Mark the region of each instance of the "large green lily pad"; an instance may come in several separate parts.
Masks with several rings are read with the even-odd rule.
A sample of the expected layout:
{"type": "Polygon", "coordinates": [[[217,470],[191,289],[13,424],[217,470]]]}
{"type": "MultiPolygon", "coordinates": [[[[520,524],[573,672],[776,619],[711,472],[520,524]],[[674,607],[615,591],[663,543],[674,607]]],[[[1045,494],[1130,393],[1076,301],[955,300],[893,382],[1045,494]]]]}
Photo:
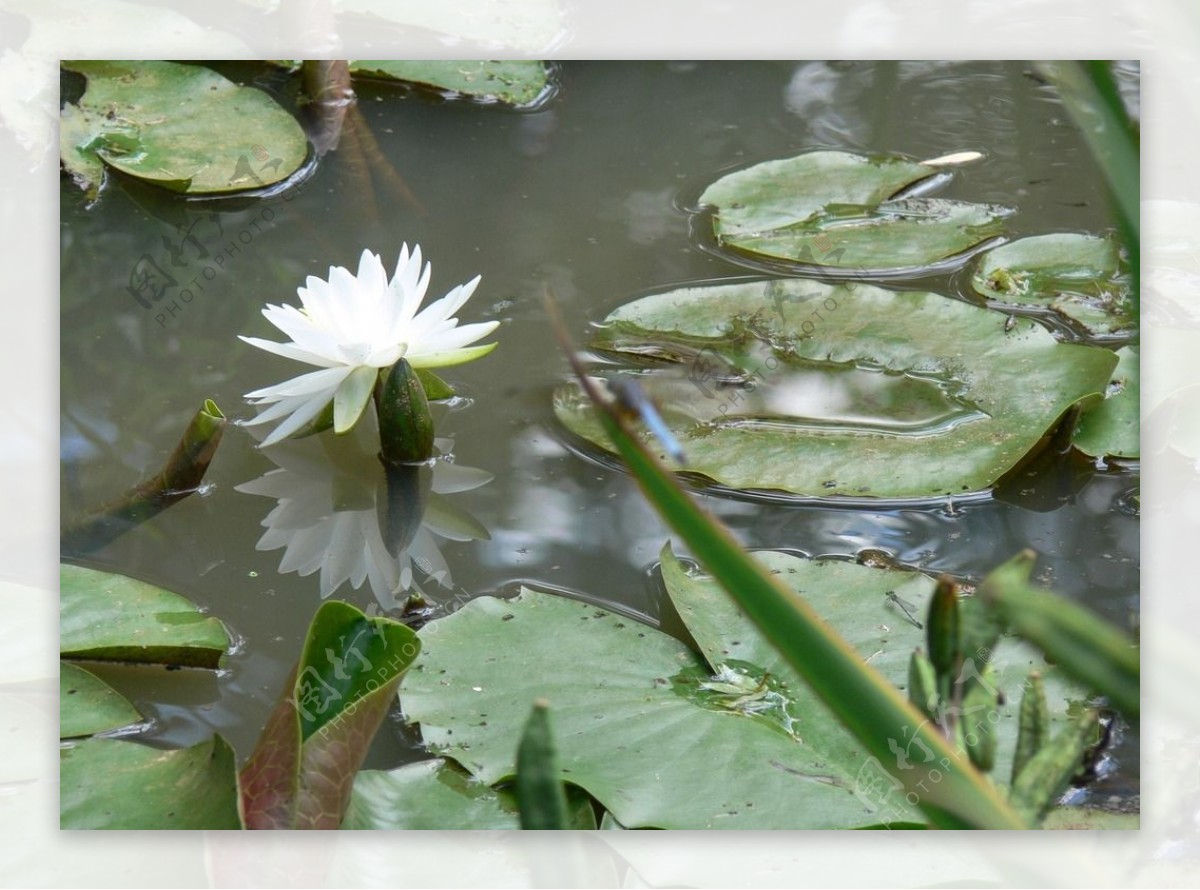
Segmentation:
{"type": "Polygon", "coordinates": [[[979,294],[999,304],[1020,307],[1041,307],[1063,318],[1073,320],[1090,335],[1102,336],[1126,333],[1136,326],[1128,272],[1123,262],[1116,238],[1073,233],[1055,233],[1019,239],[988,251],[981,257],[971,280],[972,286],[979,294]]]}
{"type": "Polygon", "coordinates": [[[257,89],[239,86],[202,65],[152,61],[65,61],[63,67],[87,77],[87,89],[77,104],[63,107],[60,134],[60,152],[64,168],[91,194],[99,188],[106,166],[170,190],[192,194],[216,194],[261,188],[283,180],[298,170],[307,158],[307,138],[296,120],[265,93],[257,89]]]}
{"type": "Polygon", "coordinates": [[[134,724],[142,720],[142,716],[130,702],[108,684],[87,670],[64,661],[60,666],[60,738],[80,737],[108,731],[134,724]]]}
{"type": "Polygon", "coordinates": [[[63,748],[60,755],[60,828],[68,829],[239,829],[234,752],[219,735],[189,748],[162,750],[127,741],[111,739],[87,739],[63,748]]]}
{"type": "Polygon", "coordinates": [[[482,597],[422,630],[423,654],[401,685],[401,702],[407,718],[420,723],[423,740],[434,752],[457,760],[485,785],[512,778],[524,719],[534,700],[546,698],[554,709],[561,778],[585,788],[625,826],[672,828],[787,828],[848,827],[875,822],[871,808],[854,797],[852,774],[833,766],[770,721],[746,717],[720,705],[719,696],[700,687],[714,673],[695,653],[673,638],[607,610],[525,588],[515,600],[482,597]]]}
{"type": "MultiPolygon", "coordinates": [[[[562,778],[589,791],[627,827],[696,828],[839,828],[922,820],[896,791],[881,798],[868,755],[816,699],[710,578],[689,571],[666,550],[662,570],[673,602],[704,653],[702,657],[672,637],[601,608],[528,589],[511,601],[484,597],[421,630],[424,652],[401,686],[401,701],[407,718],[420,723],[424,742],[439,754],[457,760],[485,784],[511,777],[525,712],[536,698],[548,698],[553,708],[562,778]]],[[[788,586],[805,596],[856,649],[898,686],[906,685],[908,658],[925,637],[885,596],[891,590],[923,614],[935,582],[919,573],[829,561],[811,561],[779,552],[758,555],[788,586]]],[[[989,721],[1001,734],[1001,776],[1011,754],[1020,684],[1029,670],[1047,668],[1033,649],[1005,641],[993,656],[998,684],[1011,702],[989,721]]],[[[1048,683],[1052,702],[1061,710],[1067,689],[1053,675],[1048,683]]]]}
{"type": "Polygon", "coordinates": [[[1003,233],[1002,219],[1012,212],[1000,206],[902,195],[903,191],[942,172],[936,167],[893,156],[865,156],[839,151],[812,151],[791,158],[764,162],[722,177],[704,191],[699,201],[714,208],[713,230],[719,244],[765,258],[812,266],[871,271],[887,271],[931,265],[955,256],[1003,233]]]}
{"type": "Polygon", "coordinates": [[[521,106],[533,104],[542,97],[548,86],[548,77],[545,62],[525,60],[476,60],[462,61],[440,60],[409,61],[387,60],[351,60],[349,69],[353,75],[407,81],[450,91],[478,100],[521,106]]]}
{"type": "Polygon", "coordinates": [[[1073,440],[1075,446],[1088,455],[1137,459],[1140,455],[1140,359],[1138,347],[1124,347],[1116,352],[1119,362],[1110,382],[1104,402],[1090,410],[1081,418],[1073,440]]]}
{"type": "Polygon", "coordinates": [[[195,605],[180,595],[128,577],[65,564],[60,567],[60,653],[65,657],[216,668],[232,641],[219,620],[206,615],[195,605]]]}
{"type": "MultiPolygon", "coordinates": [[[[686,452],[687,470],[737,490],[780,490],[810,497],[896,498],[913,499],[954,496],[987,490],[1039,445],[1072,404],[1099,400],[1117,360],[1111,350],[1059,342],[1039,325],[931,293],[894,291],[853,283],[833,285],[790,278],[681,289],[637,299],[610,314],[594,339],[595,347],[627,356],[664,358],[682,367],[663,372],[637,374],[644,390],[660,404],[665,421],[686,452]]],[[[572,432],[603,448],[612,449],[587,399],[575,385],[565,385],[555,393],[555,414],[572,432]]]]}

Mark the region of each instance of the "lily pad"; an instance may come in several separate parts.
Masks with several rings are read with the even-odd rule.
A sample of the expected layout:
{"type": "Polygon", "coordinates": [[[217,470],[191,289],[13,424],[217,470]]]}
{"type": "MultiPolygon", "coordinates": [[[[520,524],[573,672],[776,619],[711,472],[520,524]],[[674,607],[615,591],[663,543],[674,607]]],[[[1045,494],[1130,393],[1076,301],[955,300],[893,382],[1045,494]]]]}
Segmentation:
{"type": "Polygon", "coordinates": [[[261,90],[239,86],[201,65],[151,61],[66,61],[62,67],[85,75],[88,87],[77,105],[63,107],[60,146],[63,167],[93,195],[102,181],[105,166],[168,189],[189,194],[216,194],[261,188],[286,179],[300,168],[307,158],[307,140],[296,119],[261,90]]]}
{"type": "MultiPolygon", "coordinates": [[[[704,658],[670,636],[603,609],[525,588],[514,601],[483,597],[422,629],[424,653],[402,684],[401,701],[408,719],[420,723],[424,742],[440,754],[457,760],[485,784],[512,776],[517,744],[529,704],[541,696],[552,702],[562,777],[590,792],[623,826],[673,828],[842,828],[924,820],[895,791],[888,800],[867,794],[863,771],[870,758],[799,680],[711,579],[688,571],[666,550],[662,570],[673,602],[704,652],[704,658]]],[[[788,585],[811,601],[869,662],[900,686],[906,685],[908,657],[925,635],[891,605],[885,594],[892,590],[923,611],[935,582],[916,572],[803,559],[789,554],[763,553],[758,555],[788,585]]],[[[1028,670],[1047,666],[1032,648],[1006,642],[994,659],[998,686],[1014,700],[1028,670]]],[[[1009,756],[1016,731],[1015,703],[996,716],[1009,756]]],[[[1061,705],[1067,688],[1056,677],[1047,681],[1055,704],[1061,705]]]]}
{"type": "Polygon", "coordinates": [[[189,748],[162,750],[127,741],[111,739],[87,739],[63,748],[60,755],[60,827],[64,829],[239,829],[234,751],[219,735],[189,748]]]}
{"type": "Polygon", "coordinates": [[[546,698],[554,709],[559,763],[563,779],[583,787],[628,827],[693,828],[808,828],[849,827],[874,822],[872,810],[854,797],[852,775],[839,771],[778,726],[722,707],[700,684],[711,679],[712,670],[684,643],[604,609],[526,588],[514,601],[482,597],[422,629],[423,654],[401,685],[401,702],[408,719],[418,722],[427,747],[459,762],[485,785],[513,778],[517,748],[529,708],[537,698],[546,698]]]}
{"type": "MultiPolygon", "coordinates": [[[[643,389],[659,403],[665,422],[687,456],[687,470],[734,489],[783,491],[811,497],[891,498],[918,499],[984,492],[1034,450],[1071,406],[1082,400],[1098,401],[1118,359],[1109,349],[1057,342],[1042,326],[928,292],[897,292],[858,283],[831,284],[791,279],[684,288],[638,299],[612,312],[593,340],[597,348],[631,357],[665,359],[681,367],[636,375],[643,389]]],[[[575,385],[566,385],[555,392],[555,414],[572,432],[605,449],[611,448],[590,404],[575,385]]]]}
{"type": "Polygon", "coordinates": [[[1138,347],[1125,347],[1117,351],[1119,361],[1108,388],[1104,402],[1090,410],[1081,418],[1073,440],[1074,445],[1088,455],[1137,459],[1140,455],[1140,360],[1138,347]]]}
{"type": "Polygon", "coordinates": [[[1000,206],[912,196],[904,191],[918,184],[932,185],[948,177],[939,168],[893,156],[865,156],[839,151],[812,151],[791,158],[764,162],[722,177],[704,191],[699,201],[714,208],[713,230],[719,244],[760,257],[811,266],[868,271],[894,271],[931,265],[958,255],[1003,233],[1002,219],[1013,211],[1000,206]]]}
{"type": "Polygon", "coordinates": [[[198,607],[180,595],[129,577],[64,564],[60,568],[60,652],[64,657],[216,668],[231,643],[228,633],[219,620],[205,615],[198,607]]]}
{"type": "Polygon", "coordinates": [[[982,256],[971,280],[974,289],[995,304],[1017,307],[1042,307],[1064,319],[1072,320],[1094,337],[1128,333],[1136,326],[1128,272],[1122,260],[1119,246],[1115,238],[1073,233],[1057,233],[1019,239],[991,250],[982,256]]]}
{"type": "Polygon", "coordinates": [[[73,664],[63,662],[60,666],[60,738],[82,737],[116,729],[140,722],[144,718],[130,702],[108,684],[90,672],[73,664]]]}
{"type": "Polygon", "coordinates": [[[450,91],[477,100],[524,106],[535,104],[547,90],[549,83],[546,65],[540,61],[514,60],[505,61],[491,60],[452,61],[446,60],[404,61],[390,60],[351,60],[349,69],[353,75],[407,81],[450,91]]]}
{"type": "MultiPolygon", "coordinates": [[[[386,771],[362,770],[355,777],[353,791],[341,828],[354,830],[375,829],[394,830],[454,829],[463,830],[519,828],[519,816],[513,794],[508,789],[496,789],[480,783],[452,762],[439,758],[386,771]]],[[[597,828],[591,800],[575,790],[568,798],[572,827],[584,830],[597,828]]]]}

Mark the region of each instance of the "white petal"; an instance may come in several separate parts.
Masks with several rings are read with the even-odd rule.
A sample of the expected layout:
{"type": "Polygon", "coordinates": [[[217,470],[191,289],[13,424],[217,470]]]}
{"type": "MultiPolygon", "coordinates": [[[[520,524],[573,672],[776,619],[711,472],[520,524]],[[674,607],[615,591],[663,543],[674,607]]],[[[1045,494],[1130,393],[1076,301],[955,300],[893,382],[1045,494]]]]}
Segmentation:
{"type": "Polygon", "coordinates": [[[306,396],[312,395],[322,390],[334,391],[352,371],[349,367],[341,366],[311,372],[270,387],[266,387],[246,394],[246,398],[273,401],[289,397],[306,396]]]}
{"type": "Polygon", "coordinates": [[[260,447],[267,447],[285,438],[292,433],[298,430],[320,413],[328,403],[328,399],[314,397],[297,409],[270,434],[262,443],[260,447]]]}
{"type": "Polygon", "coordinates": [[[473,294],[481,280],[481,276],[476,276],[473,280],[454,288],[445,296],[431,304],[422,311],[421,316],[427,315],[441,319],[449,319],[465,304],[473,294]]]}
{"type": "Polygon", "coordinates": [[[372,302],[377,302],[387,290],[388,285],[387,276],[381,258],[376,254],[368,250],[364,250],[360,258],[357,281],[360,296],[368,298],[372,302]]]}
{"type": "Polygon", "coordinates": [[[334,428],[336,433],[343,433],[354,427],[371,397],[378,374],[377,368],[369,367],[358,367],[353,370],[338,388],[334,398],[334,428]]]}
{"type": "Polygon", "coordinates": [[[437,335],[424,337],[422,342],[423,348],[419,350],[411,350],[410,354],[416,357],[427,352],[438,352],[463,347],[493,332],[499,325],[498,320],[467,325],[451,329],[437,335]]]}
{"type": "Polygon", "coordinates": [[[239,335],[240,339],[256,347],[278,355],[320,367],[330,368],[340,363],[291,343],[279,343],[258,338],[239,335]]]}

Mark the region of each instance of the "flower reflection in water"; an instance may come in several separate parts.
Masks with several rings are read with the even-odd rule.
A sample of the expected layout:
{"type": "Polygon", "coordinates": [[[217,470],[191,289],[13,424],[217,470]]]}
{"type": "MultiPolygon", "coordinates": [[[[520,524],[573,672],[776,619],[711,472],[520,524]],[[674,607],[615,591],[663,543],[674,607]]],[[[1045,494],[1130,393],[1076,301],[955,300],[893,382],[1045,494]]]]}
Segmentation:
{"type": "MultiPolygon", "coordinates": [[[[448,589],[454,587],[450,571],[435,537],[458,541],[489,539],[488,531],[472,516],[451,503],[444,495],[472,490],[488,483],[494,476],[480,469],[458,466],[441,457],[427,464],[386,467],[365,444],[370,435],[355,432],[345,436],[319,436],[284,442],[264,453],[279,467],[235,488],[240,492],[274,498],[278,502],[261,524],[267,529],[255,547],[261,551],[286,549],[278,571],[306,576],[320,571],[320,597],[327,598],[347,581],[357,590],[367,580],[380,606],[386,610],[398,608],[406,591],[425,593],[414,576],[413,567],[428,580],[448,589]]],[[[437,440],[438,452],[445,453],[452,441],[437,440]]]]}

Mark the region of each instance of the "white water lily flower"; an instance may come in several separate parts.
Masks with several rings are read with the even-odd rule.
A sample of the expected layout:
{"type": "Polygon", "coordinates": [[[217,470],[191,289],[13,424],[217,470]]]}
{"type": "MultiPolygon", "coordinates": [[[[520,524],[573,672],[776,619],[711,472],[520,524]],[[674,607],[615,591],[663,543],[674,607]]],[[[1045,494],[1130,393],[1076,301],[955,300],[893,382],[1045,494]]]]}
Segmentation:
{"type": "Polygon", "coordinates": [[[330,267],[328,282],[311,275],[297,291],[303,308],[267,304],[262,314],[292,340],[286,344],[242,335],[244,341],[265,350],[319,367],[321,369],[245,395],[254,405],[271,405],[247,424],[260,424],[287,417],[261,444],[270,446],[302,428],[333,402],[335,432],[342,433],[354,426],[370,398],[380,370],[391,366],[403,356],[415,368],[433,368],[461,364],[489,353],[497,344],[467,346],[495,330],[499,321],[460,325],[454,314],[471,297],[481,277],[460,285],[418,313],[430,281],[431,268],[427,262],[422,269],[420,246],[403,245],[394,277],[389,282],[380,256],[365,249],[362,254],[356,276],[344,267],[330,267]]]}

